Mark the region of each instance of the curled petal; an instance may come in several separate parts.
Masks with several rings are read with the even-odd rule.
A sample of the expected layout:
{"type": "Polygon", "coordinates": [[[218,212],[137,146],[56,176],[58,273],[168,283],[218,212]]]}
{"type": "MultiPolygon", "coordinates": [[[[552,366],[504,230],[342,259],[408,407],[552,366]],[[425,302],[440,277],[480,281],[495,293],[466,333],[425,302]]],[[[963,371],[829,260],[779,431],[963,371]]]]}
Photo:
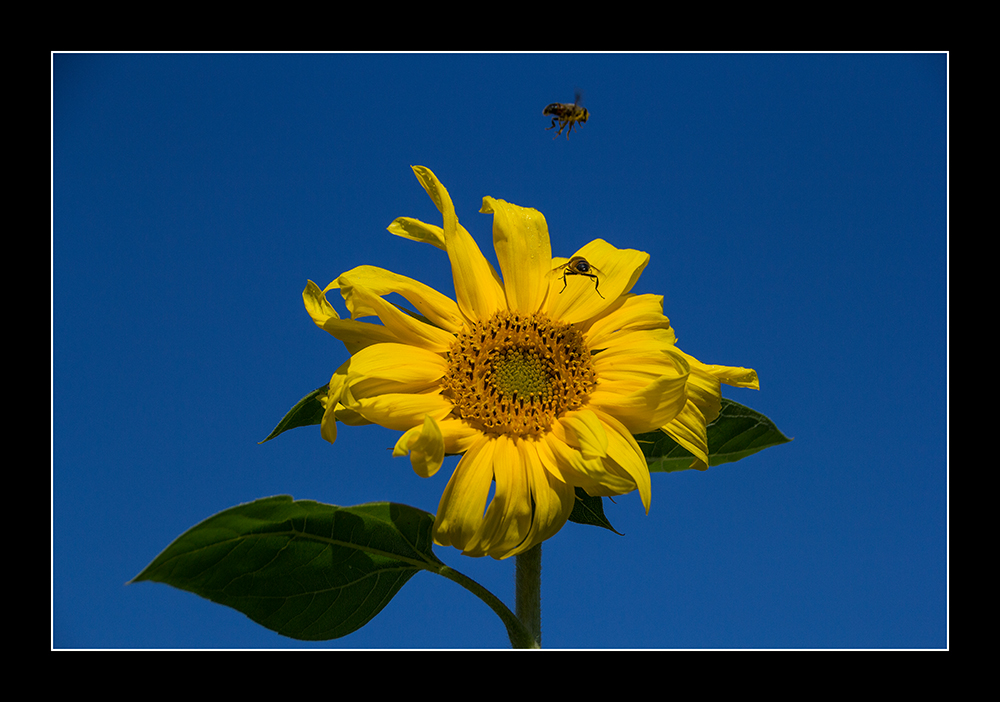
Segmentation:
{"type": "Polygon", "coordinates": [[[419,281],[374,266],[362,265],[340,275],[327,289],[340,288],[352,319],[360,317],[378,314],[379,310],[366,306],[363,301],[368,297],[353,294],[356,288],[360,288],[372,295],[380,298],[392,293],[398,293],[407,300],[434,325],[453,334],[462,328],[464,321],[456,303],[446,296],[419,281]]]}
{"type": "MultiPolygon", "coordinates": [[[[723,383],[731,386],[755,389],[760,390],[759,379],[755,370],[741,367],[732,367],[698,363],[702,370],[723,383]]],[[[693,369],[696,364],[692,364],[693,369]]]]}
{"type": "Polygon", "coordinates": [[[386,301],[358,280],[345,274],[331,284],[327,289],[340,288],[345,298],[353,308],[366,314],[376,314],[388,330],[397,340],[410,345],[438,352],[446,352],[454,341],[454,335],[443,329],[424,322],[401,311],[394,305],[386,301]]]}
{"type": "Polygon", "coordinates": [[[413,218],[405,217],[399,217],[391,223],[387,229],[395,235],[416,241],[430,244],[442,250],[446,250],[444,235],[444,230],[440,227],[422,222],[413,218]]]}
{"type": "Polygon", "coordinates": [[[445,443],[441,430],[437,423],[431,416],[427,414],[422,425],[409,430],[402,435],[394,447],[393,456],[397,457],[409,454],[414,471],[421,477],[432,477],[440,468],[444,459],[445,443]]]}
{"type": "Polygon", "coordinates": [[[335,443],[337,437],[336,414],[346,379],[346,369],[349,364],[349,361],[341,365],[331,378],[328,388],[326,397],[320,399],[325,409],[321,421],[321,437],[331,443],[335,443]]]}
{"type": "Polygon", "coordinates": [[[692,371],[688,381],[687,392],[689,399],[694,402],[704,415],[706,422],[710,423],[717,418],[721,409],[721,382],[740,387],[759,389],[759,382],[756,372],[751,369],[705,364],[685,353],[685,357],[688,361],[692,371]]]}
{"type": "Polygon", "coordinates": [[[327,299],[323,291],[311,279],[303,292],[303,298],[307,310],[317,325],[342,342],[351,354],[371,344],[400,341],[392,332],[383,326],[341,319],[327,299]]]}
{"type": "Polygon", "coordinates": [[[339,319],[339,316],[331,305],[318,285],[311,280],[307,280],[307,284],[302,294],[304,303],[307,310],[316,325],[323,329],[325,322],[331,319],[339,319]]]}

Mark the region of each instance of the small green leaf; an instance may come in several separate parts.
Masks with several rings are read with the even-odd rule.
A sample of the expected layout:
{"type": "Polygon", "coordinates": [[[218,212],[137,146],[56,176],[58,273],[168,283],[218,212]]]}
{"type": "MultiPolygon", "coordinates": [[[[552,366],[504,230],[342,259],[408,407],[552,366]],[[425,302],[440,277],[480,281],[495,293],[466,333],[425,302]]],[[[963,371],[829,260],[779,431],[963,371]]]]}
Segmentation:
{"type": "MultiPolygon", "coordinates": [[[[769,418],[762,414],[723,397],[719,417],[707,426],[709,454],[709,465],[713,466],[736,461],[769,447],[779,445],[790,441],[769,418]]],[[[693,455],[660,430],[635,437],[646,458],[651,472],[673,472],[689,469],[693,455]]]]}
{"type": "Polygon", "coordinates": [[[323,385],[302,398],[283,418],[266,438],[258,443],[263,443],[290,429],[320,424],[325,410],[319,398],[325,396],[328,391],[328,385],[323,385]]]}
{"type": "Polygon", "coordinates": [[[285,496],[264,498],[220,512],[183,533],[132,581],[160,581],[238,610],[256,622],[284,636],[305,640],[330,640],[356,631],[377,615],[406,582],[422,568],[438,572],[444,565],[431,553],[433,515],[406,505],[382,502],[344,508],[285,496]]]}
{"type": "Polygon", "coordinates": [[[610,530],[617,534],[622,535],[610,523],[604,514],[602,498],[588,495],[582,488],[575,488],[576,500],[568,521],[589,525],[599,526],[610,530]]]}

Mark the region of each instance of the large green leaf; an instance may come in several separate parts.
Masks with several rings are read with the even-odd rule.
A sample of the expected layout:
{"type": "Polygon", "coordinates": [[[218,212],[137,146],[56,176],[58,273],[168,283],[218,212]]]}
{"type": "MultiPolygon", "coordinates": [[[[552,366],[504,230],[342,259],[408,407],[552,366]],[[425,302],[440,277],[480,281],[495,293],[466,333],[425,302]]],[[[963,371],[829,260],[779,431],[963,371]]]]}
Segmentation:
{"type": "Polygon", "coordinates": [[[266,438],[258,443],[263,443],[290,429],[320,424],[325,410],[319,399],[327,394],[329,385],[324,385],[308,394],[292,407],[266,438]]]}
{"type": "Polygon", "coordinates": [[[347,635],[368,623],[415,573],[424,568],[439,572],[443,565],[431,552],[433,515],[406,505],[385,502],[343,507],[275,495],[231,508],[212,516],[181,535],[133,580],[163,582],[240,611],[256,622],[283,635],[302,640],[326,640],[347,635]]]}
{"type": "MultiPolygon", "coordinates": [[[[736,461],[769,447],[779,445],[790,441],[769,418],[762,414],[723,397],[719,417],[707,426],[709,454],[709,465],[713,466],[736,461]]],[[[657,431],[635,437],[646,458],[651,472],[674,472],[689,469],[693,455],[664,433],[657,431]]]]}

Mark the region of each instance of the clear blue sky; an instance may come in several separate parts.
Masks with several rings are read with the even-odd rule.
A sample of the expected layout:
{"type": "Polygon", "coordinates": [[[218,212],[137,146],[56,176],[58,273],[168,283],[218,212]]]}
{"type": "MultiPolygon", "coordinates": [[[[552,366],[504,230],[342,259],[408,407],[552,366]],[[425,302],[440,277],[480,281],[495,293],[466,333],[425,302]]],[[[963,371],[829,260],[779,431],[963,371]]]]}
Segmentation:
{"type": "MultiPolygon", "coordinates": [[[[948,644],[947,260],[947,57],[943,54],[740,55],[453,55],[53,55],[53,282],[52,641],[55,647],[508,647],[501,621],[475,597],[449,581],[422,572],[365,628],[343,639],[313,645],[282,638],[234,611],[161,584],[124,585],[186,528],[227,507],[277,493],[343,505],[390,499],[434,512],[452,466],[425,480],[388,452],[398,435],[380,427],[343,428],[336,446],[321,440],[318,428],[299,429],[258,445],[297,399],[325,382],[347,355],[340,343],[314,326],[300,299],[307,278],[324,286],[340,273],[365,262],[413,277],[454,295],[447,257],[435,248],[393,237],[385,229],[399,215],[441,222],[409,166],[431,167],[450,191],[460,218],[492,260],[491,216],[478,213],[484,194],[536,208],[546,216],[555,254],[568,255],[594,237],[652,254],[635,291],[662,294],[682,348],[705,362],[754,367],[762,390],[724,388],[724,395],[769,415],[794,442],[703,473],[655,474],[649,515],[634,492],[606,508],[620,533],[570,523],[543,546],[543,642],[546,647],[944,647],[948,644]],[[571,102],[578,87],[592,118],[568,139],[553,139],[541,109],[550,102],[571,102]]],[[[513,604],[513,560],[470,559],[447,547],[437,555],[513,604]]]]}

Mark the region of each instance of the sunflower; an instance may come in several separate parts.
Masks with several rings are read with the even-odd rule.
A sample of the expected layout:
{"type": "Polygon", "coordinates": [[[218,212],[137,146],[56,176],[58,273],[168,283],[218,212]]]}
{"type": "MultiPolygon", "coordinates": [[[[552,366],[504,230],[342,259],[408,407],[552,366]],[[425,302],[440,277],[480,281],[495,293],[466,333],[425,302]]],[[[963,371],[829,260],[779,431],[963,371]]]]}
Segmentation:
{"type": "Polygon", "coordinates": [[[402,432],[393,455],[408,455],[418,476],[433,477],[448,453],[462,456],[444,490],[434,525],[434,542],[459,548],[465,555],[504,558],[521,553],[555,534],[570,517],[577,486],[593,496],[616,496],[637,490],[648,514],[651,493],[650,473],[634,435],[661,429],[694,454],[693,468],[708,468],[706,425],[719,414],[721,383],[758,388],[754,370],[703,364],[678,348],[660,296],[629,293],[649,261],[647,252],[617,248],[598,238],[568,258],[553,258],[545,219],[539,211],[485,196],[480,212],[493,215],[493,240],[502,278],[458,221],[449,193],[429,169],[418,166],[412,170],[443,216],[443,228],[408,218],[396,219],[388,231],[444,249],[451,261],[456,301],[413,279],[371,266],[360,266],[344,273],[323,290],[310,280],[302,295],[313,322],[343,342],[352,356],[331,376],[321,428],[322,436],[333,443],[339,422],[350,425],[373,423],[402,432]],[[338,288],[351,315],[341,320],[324,295],[338,288]],[[404,297],[415,310],[404,310],[383,299],[392,292],[404,297]],[[357,320],[375,315],[381,325],[357,320]]]}

